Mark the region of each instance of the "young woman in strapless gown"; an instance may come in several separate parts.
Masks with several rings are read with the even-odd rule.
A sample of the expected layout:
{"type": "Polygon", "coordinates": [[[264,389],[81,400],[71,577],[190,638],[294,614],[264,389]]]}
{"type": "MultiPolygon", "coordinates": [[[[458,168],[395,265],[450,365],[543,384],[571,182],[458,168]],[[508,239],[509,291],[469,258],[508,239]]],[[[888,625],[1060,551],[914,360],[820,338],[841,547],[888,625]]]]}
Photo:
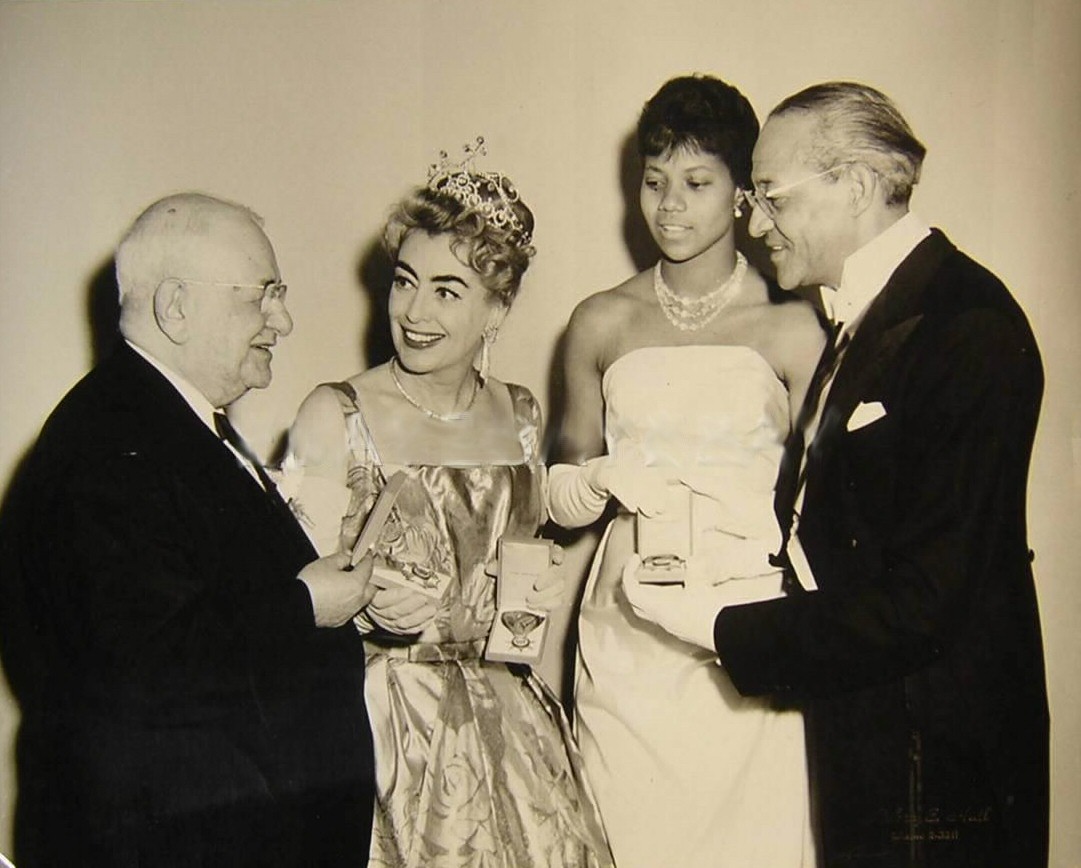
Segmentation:
{"type": "Polygon", "coordinates": [[[672,479],[693,492],[693,553],[685,587],[665,588],[664,593],[714,593],[718,605],[780,596],[782,575],[768,563],[781,541],[771,502],[784,442],[824,344],[824,333],[808,304],[771,302],[765,282],[736,250],[734,234],[759,126],[751,106],[737,90],[715,78],[698,76],[672,79],[646,104],[638,125],[638,146],[643,162],[640,207],[662,256],[655,267],[581,302],[570,319],[565,360],[567,403],[550,480],[551,516],[564,526],[582,526],[598,519],[611,497],[619,503],[593,562],[580,612],[574,722],[585,762],[619,868],[754,866],[805,868],[814,864],[802,719],[800,712],[739,695],[712,655],[636,617],[621,587],[623,568],[635,550],[635,512],[654,513],[672,479]]]}
{"type": "MultiPolygon", "coordinates": [[[[388,868],[563,866],[567,868],[604,868],[613,864],[567,721],[555,696],[528,666],[486,660],[485,647],[496,614],[496,580],[487,571],[502,536],[533,537],[545,519],[539,407],[529,390],[488,375],[488,348],[513,300],[532,253],[533,216],[504,175],[476,171],[470,163],[436,167],[428,183],[398,205],[384,234],[395,267],[388,305],[395,355],[391,361],[336,383],[318,386],[302,405],[292,429],[286,479],[295,479],[293,501],[321,548],[351,550],[387,479],[400,470],[406,478],[374,552],[422,583],[446,584],[434,603],[415,590],[381,590],[357,619],[365,635],[367,703],[375,742],[377,787],[370,865],[388,868]]],[[[545,608],[558,584],[541,577],[529,602],[533,608],[545,608]]]]}

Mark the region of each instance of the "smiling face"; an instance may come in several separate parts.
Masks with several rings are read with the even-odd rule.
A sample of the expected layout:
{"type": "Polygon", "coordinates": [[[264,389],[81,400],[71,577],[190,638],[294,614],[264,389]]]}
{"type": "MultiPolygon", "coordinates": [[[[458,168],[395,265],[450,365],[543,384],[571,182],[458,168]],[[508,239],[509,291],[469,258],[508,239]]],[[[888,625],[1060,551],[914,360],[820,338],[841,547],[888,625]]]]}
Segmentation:
{"type": "Polygon", "coordinates": [[[816,120],[809,112],[793,112],[772,117],[764,126],[754,150],[752,178],[756,188],[768,196],[770,190],[791,186],[791,191],[770,198],[775,212],[772,217],[758,207],[753,208],[749,226],[750,235],[764,239],[776,270],[779,285],[786,289],[815,285],[838,286],[846,257],[859,247],[856,224],[850,205],[849,190],[842,165],[835,172],[816,177],[824,168],[805,160],[812,146],[816,120]]]}
{"type": "Polygon", "coordinates": [[[402,242],[398,252],[388,306],[392,337],[401,366],[413,373],[447,372],[465,377],[481,344],[484,330],[489,325],[498,326],[506,310],[485,287],[477,273],[460,261],[451,248],[452,235],[430,235],[421,231],[411,231],[402,242]]]}
{"type": "Polygon", "coordinates": [[[221,219],[210,235],[193,244],[182,275],[176,275],[183,287],[187,338],[182,345],[183,373],[216,407],[226,406],[251,388],[264,388],[271,383],[272,346],[291,331],[293,323],[282,298],[264,299],[260,287],[281,279],[273,248],[261,229],[241,214],[221,219]]]}
{"type": "Polygon", "coordinates": [[[709,250],[731,234],[734,219],[735,189],[728,169],[720,158],[696,149],[679,148],[658,157],[645,157],[640,193],[640,206],[652,236],[666,258],[675,262],[683,262],[694,258],[709,250]]]}

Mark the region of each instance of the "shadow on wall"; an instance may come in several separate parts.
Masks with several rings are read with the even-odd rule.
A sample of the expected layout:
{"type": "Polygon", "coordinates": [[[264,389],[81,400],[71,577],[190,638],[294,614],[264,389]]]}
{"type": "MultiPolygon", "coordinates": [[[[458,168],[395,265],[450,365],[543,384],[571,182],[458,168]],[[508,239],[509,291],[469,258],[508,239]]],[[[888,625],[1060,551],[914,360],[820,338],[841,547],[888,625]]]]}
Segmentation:
{"type": "Polygon", "coordinates": [[[363,338],[362,354],[368,368],[387,362],[395,354],[387,312],[388,297],[393,274],[393,264],[383,247],[379,238],[374,238],[366,244],[358,260],[356,271],[359,288],[369,304],[367,324],[363,338]]]}
{"type": "MultiPolygon", "coordinates": [[[[55,765],[54,759],[27,728],[24,721],[41,719],[43,688],[48,681],[49,665],[39,652],[37,636],[45,628],[31,617],[27,601],[27,588],[18,565],[19,515],[26,510],[18,505],[26,485],[27,471],[33,446],[28,444],[13,473],[0,503],[0,559],[5,565],[0,582],[0,657],[7,682],[18,705],[22,722],[14,742],[14,762],[17,784],[14,809],[14,848],[21,862],[39,864],[35,832],[44,826],[36,811],[42,800],[27,797],[55,765]]],[[[111,353],[119,337],[119,303],[114,260],[109,256],[91,275],[85,287],[85,308],[90,350],[88,369],[94,367],[111,353]]]]}
{"type": "MultiPolygon", "coordinates": [[[[15,555],[5,547],[17,539],[17,534],[0,533],[0,546],[4,546],[2,561],[8,568],[3,571],[4,579],[0,584],[0,659],[15,697],[23,704],[29,699],[33,690],[42,683],[36,660],[25,654],[26,640],[36,629],[23,614],[21,587],[13,580],[15,555]]],[[[119,336],[119,305],[114,260],[110,256],[91,274],[86,287],[86,310],[91,350],[90,367],[95,366],[110,354],[119,336]]],[[[18,461],[0,501],[0,531],[6,530],[13,522],[20,490],[33,445],[29,443],[18,461]]],[[[62,396],[56,395],[57,403],[62,396]]]]}
{"type": "MultiPolygon", "coordinates": [[[[15,470],[0,502],[0,559],[6,565],[0,576],[0,661],[23,721],[40,717],[42,689],[48,678],[49,665],[37,651],[36,635],[44,628],[30,617],[21,570],[17,568],[19,530],[17,520],[32,446],[28,445],[15,470]]],[[[37,782],[41,782],[53,764],[53,759],[22,725],[16,736],[14,761],[19,794],[16,798],[14,814],[15,851],[23,855],[29,864],[37,861],[32,832],[43,825],[35,814],[35,800],[25,798],[37,782]]],[[[119,303],[114,260],[110,256],[91,275],[86,285],[85,306],[90,348],[89,368],[95,366],[111,353],[119,337],[119,303]]]]}
{"type": "Polygon", "coordinates": [[[638,153],[635,130],[631,130],[625,137],[620,150],[619,169],[619,178],[624,204],[624,211],[622,225],[622,236],[637,273],[651,267],[657,259],[657,249],[642,215],[639,200],[639,194],[642,176],[642,160],[638,153]]]}
{"type": "Polygon", "coordinates": [[[96,365],[109,355],[119,339],[119,312],[118,289],[115,273],[115,260],[110,256],[93,273],[87,285],[86,305],[87,321],[90,332],[91,366],[96,365]]]}

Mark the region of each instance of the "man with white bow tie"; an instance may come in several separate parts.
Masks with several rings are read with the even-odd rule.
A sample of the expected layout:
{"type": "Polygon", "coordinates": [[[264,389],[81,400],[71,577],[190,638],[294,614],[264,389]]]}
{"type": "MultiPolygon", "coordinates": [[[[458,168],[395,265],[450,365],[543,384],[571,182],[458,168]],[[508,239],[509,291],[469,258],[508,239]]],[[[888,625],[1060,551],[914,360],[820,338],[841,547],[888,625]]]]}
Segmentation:
{"type": "Polygon", "coordinates": [[[754,151],[751,235],[765,239],[782,288],[822,285],[824,307],[838,328],[824,356],[788,448],[777,490],[777,511],[786,539],[777,561],[787,574],[788,595],[778,600],[706,610],[625,579],[627,595],[639,614],[691,642],[713,649],[741,694],[804,702],[820,834],[819,863],[829,866],[1040,866],[1047,865],[1048,786],[1048,716],[1041,636],[1025,520],[1027,473],[1044,381],[1039,353],[1024,314],[1000,281],[908,210],[925,151],[891,100],[870,87],[844,82],[813,86],[784,100],[769,116],[754,151]]]}

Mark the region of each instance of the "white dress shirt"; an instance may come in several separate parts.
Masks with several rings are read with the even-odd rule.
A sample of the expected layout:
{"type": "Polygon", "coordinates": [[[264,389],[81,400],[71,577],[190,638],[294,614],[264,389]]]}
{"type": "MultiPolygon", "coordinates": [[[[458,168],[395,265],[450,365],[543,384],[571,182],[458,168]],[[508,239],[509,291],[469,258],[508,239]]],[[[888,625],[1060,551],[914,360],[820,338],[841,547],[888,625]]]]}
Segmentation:
{"type": "MultiPolygon", "coordinates": [[[[177,391],[196,415],[216,437],[220,439],[214,421],[216,409],[202,393],[186,379],[130,340],[125,339],[126,343],[161,374],[177,391]]],[[[223,444],[233,453],[237,460],[259,485],[263,487],[250,461],[229,443],[223,440],[223,444]]]]}
{"type": "MultiPolygon", "coordinates": [[[[845,260],[839,288],[821,286],[823,308],[833,323],[840,325],[837,341],[845,334],[850,338],[854,335],[868,307],[885,287],[895,270],[930,233],[929,227],[913,211],[908,213],[845,260]]],[[[799,517],[802,510],[804,494],[803,474],[801,469],[799,490],[795,501],[793,521],[787,550],[796,575],[805,589],[813,590],[818,587],[799,539],[799,517]]],[[[822,388],[815,413],[805,431],[805,447],[802,461],[806,462],[807,452],[816,433],[834,379],[832,374],[822,388]]]]}
{"type": "Polygon", "coordinates": [[[875,238],[853,253],[844,262],[839,288],[821,286],[821,292],[824,309],[834,324],[843,324],[841,331],[852,334],[866,309],[882,290],[895,270],[930,232],[929,228],[914,212],[909,212],[875,238]]]}

